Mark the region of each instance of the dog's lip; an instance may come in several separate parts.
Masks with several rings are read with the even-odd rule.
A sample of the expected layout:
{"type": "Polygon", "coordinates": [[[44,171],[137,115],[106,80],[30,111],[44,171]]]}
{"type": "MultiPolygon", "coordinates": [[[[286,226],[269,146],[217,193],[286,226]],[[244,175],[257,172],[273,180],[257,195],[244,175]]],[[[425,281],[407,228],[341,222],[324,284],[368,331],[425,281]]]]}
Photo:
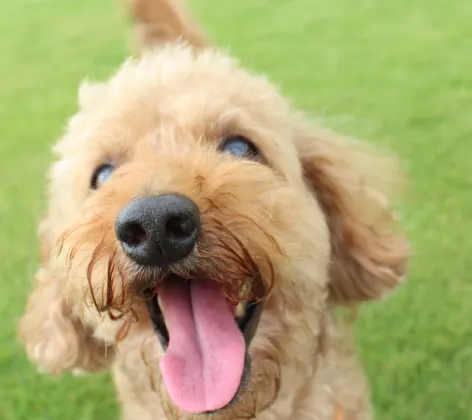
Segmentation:
{"type": "Polygon", "coordinates": [[[158,298],[155,294],[151,299],[148,300],[147,305],[151,321],[152,321],[154,331],[156,332],[159,339],[164,350],[166,350],[168,346],[169,342],[169,334],[164,319],[162,311],[158,302],[158,298]]]}

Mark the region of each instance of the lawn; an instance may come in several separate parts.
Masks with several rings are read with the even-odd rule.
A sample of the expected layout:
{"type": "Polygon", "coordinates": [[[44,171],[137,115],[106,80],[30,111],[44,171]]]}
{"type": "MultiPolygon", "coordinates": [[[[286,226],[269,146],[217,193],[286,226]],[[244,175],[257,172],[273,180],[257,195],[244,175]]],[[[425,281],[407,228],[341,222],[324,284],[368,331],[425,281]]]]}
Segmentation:
{"type": "MultiPolygon", "coordinates": [[[[358,326],[359,346],[371,381],[378,420],[472,420],[472,187],[470,166],[472,157],[472,5],[471,0],[330,0],[240,0],[236,1],[192,0],[192,6],[218,44],[226,46],[249,67],[267,73],[297,105],[304,107],[331,127],[393,149],[400,155],[412,182],[402,213],[415,253],[407,283],[388,301],[364,306],[358,326]]],[[[51,158],[50,145],[60,134],[67,118],[76,109],[76,88],[82,77],[105,78],[128,53],[129,28],[116,0],[5,0],[0,3],[0,231],[0,291],[0,420],[116,419],[118,415],[110,380],[107,375],[76,379],[65,375],[59,382],[38,374],[27,361],[15,338],[15,324],[23,307],[39,257],[34,225],[44,206],[45,173],[51,158]]]]}

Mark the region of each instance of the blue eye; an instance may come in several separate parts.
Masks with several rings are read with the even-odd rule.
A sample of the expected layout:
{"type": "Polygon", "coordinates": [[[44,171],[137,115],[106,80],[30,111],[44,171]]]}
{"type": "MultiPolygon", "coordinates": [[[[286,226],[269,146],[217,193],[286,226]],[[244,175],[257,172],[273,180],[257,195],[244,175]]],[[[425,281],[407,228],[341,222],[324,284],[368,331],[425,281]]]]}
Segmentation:
{"type": "Polygon", "coordinates": [[[244,137],[240,136],[233,136],[225,139],[219,149],[223,152],[231,154],[239,158],[254,159],[258,159],[259,151],[253,143],[249,140],[244,137]]]}
{"type": "Polygon", "coordinates": [[[113,165],[109,164],[103,164],[96,169],[92,177],[91,182],[91,188],[94,189],[98,189],[110,176],[111,175],[115,168],[113,165]]]}

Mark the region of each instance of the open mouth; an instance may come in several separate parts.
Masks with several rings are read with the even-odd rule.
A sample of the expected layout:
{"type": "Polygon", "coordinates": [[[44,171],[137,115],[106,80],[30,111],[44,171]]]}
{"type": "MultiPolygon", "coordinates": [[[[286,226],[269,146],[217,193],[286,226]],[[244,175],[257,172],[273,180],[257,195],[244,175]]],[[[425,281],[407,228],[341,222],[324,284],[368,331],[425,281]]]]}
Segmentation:
{"type": "Polygon", "coordinates": [[[208,280],[186,280],[178,276],[171,275],[156,287],[157,295],[148,302],[149,313],[155,330],[165,351],[165,355],[161,362],[161,370],[166,387],[173,402],[184,412],[195,414],[221,410],[234,402],[250,368],[247,350],[256,331],[262,309],[262,302],[252,302],[236,305],[228,301],[221,284],[208,280]]]}

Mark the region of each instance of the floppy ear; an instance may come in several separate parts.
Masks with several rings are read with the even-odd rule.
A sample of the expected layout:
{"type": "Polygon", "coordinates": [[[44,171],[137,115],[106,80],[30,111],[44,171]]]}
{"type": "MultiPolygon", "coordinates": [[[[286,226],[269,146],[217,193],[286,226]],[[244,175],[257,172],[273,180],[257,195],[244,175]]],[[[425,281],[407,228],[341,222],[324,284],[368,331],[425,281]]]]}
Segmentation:
{"type": "Polygon", "coordinates": [[[185,41],[191,45],[198,47],[209,45],[209,41],[203,31],[190,15],[182,0],[127,0],[129,11],[132,18],[135,22],[135,33],[140,50],[141,50],[161,44],[180,40],[185,41]]]}
{"type": "Polygon", "coordinates": [[[305,179],[325,214],[330,231],[332,252],[330,294],[335,301],[346,303],[380,298],[386,292],[392,289],[403,279],[410,254],[410,249],[406,238],[397,228],[397,220],[392,208],[392,203],[389,198],[389,192],[401,184],[402,178],[393,159],[378,154],[350,141],[338,138],[331,133],[305,126],[297,127],[295,139],[305,179]]]}
{"type": "Polygon", "coordinates": [[[42,240],[42,267],[36,272],[34,289],[28,300],[26,310],[20,321],[19,328],[19,337],[26,349],[29,358],[36,363],[41,371],[57,374],[66,370],[73,370],[96,371],[105,367],[112,357],[112,349],[106,349],[104,344],[94,339],[91,333],[73,313],[65,298],[63,281],[55,276],[48,268],[48,261],[51,248],[43,231],[42,240]]]}

